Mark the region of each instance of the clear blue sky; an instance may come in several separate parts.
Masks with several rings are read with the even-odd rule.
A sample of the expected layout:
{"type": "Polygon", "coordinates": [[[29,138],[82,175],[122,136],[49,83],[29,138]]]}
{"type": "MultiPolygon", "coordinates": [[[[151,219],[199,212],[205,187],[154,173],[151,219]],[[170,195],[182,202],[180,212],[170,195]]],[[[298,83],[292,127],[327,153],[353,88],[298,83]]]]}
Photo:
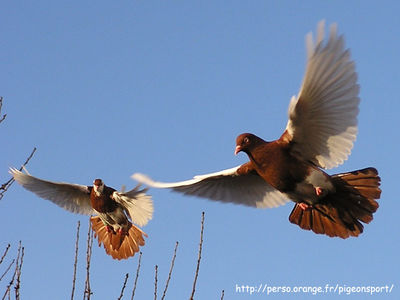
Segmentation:
{"type": "MultiPolygon", "coordinates": [[[[289,223],[288,218],[292,204],[269,210],[261,210],[182,196],[165,190],[151,190],[155,207],[153,220],[143,229],[149,236],[144,247],[136,300],[153,298],[154,266],[159,265],[159,287],[163,289],[176,240],[180,243],[167,299],[188,299],[191,293],[198,248],[201,212],[205,212],[204,248],[196,292],[196,299],[218,299],[225,289],[225,299],[249,299],[250,295],[236,292],[235,285],[308,286],[342,285],[351,286],[369,286],[394,285],[392,293],[375,295],[374,299],[400,299],[399,267],[400,239],[398,217],[400,207],[398,197],[399,139],[400,17],[399,1],[281,1],[4,1],[0,5],[0,95],[4,97],[3,112],[8,116],[0,126],[1,139],[0,178],[2,183],[8,179],[8,166],[20,166],[35,145],[38,149],[27,168],[33,175],[50,180],[89,184],[100,176],[111,187],[134,186],[130,176],[134,172],[146,173],[159,180],[174,181],[235,166],[248,160],[244,153],[234,157],[235,138],[241,132],[252,132],[269,141],[279,137],[287,123],[287,109],[290,97],[298,92],[304,72],[306,54],[304,38],[324,18],[328,23],[337,22],[355,61],[361,87],[360,97],[359,134],[349,161],[328,173],[343,172],[374,165],[381,174],[383,191],[378,212],[360,237],[344,240],[315,235],[289,223]]],[[[74,215],[32,194],[15,184],[0,202],[0,216],[2,227],[0,250],[11,242],[15,254],[18,241],[22,240],[25,250],[21,289],[22,299],[65,299],[70,297],[77,220],[81,220],[81,236],[78,277],[77,298],[81,298],[85,274],[86,216],[74,215]]],[[[92,287],[95,299],[114,299],[118,297],[125,273],[130,272],[129,289],[132,285],[138,257],[120,262],[114,261],[95,245],[92,261],[92,287]]],[[[270,299],[288,299],[288,294],[276,293],[270,299]]],[[[332,293],[314,298],[335,299],[339,295],[332,293]]],[[[345,298],[366,299],[366,295],[354,294],[345,298]]],[[[300,299],[311,299],[310,295],[300,293],[300,299]]],[[[266,294],[251,296],[265,299],[266,294]]]]}

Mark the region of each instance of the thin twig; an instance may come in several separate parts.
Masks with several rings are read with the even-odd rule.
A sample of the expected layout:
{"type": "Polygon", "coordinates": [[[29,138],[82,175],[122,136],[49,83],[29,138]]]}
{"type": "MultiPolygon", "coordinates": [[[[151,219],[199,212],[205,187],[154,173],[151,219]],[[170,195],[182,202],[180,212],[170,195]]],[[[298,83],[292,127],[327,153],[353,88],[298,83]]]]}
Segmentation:
{"type": "Polygon", "coordinates": [[[79,240],[80,222],[79,220],[77,223],[77,226],[76,240],[75,249],[75,256],[74,261],[73,278],[72,285],[71,300],[73,300],[74,296],[76,280],[76,275],[78,259],[78,254],[79,240]]]}
{"type": "Polygon", "coordinates": [[[130,274],[126,273],[124,282],[122,288],[119,298],[116,300],[121,300],[123,296],[124,289],[126,288],[126,285],[129,275],[130,274]]]}
{"type": "Polygon", "coordinates": [[[224,296],[224,290],[222,290],[221,298],[219,299],[223,300],[224,296]]]}
{"type": "Polygon", "coordinates": [[[10,244],[8,244],[5,250],[3,255],[2,256],[0,260],[0,265],[2,263],[5,257],[6,256],[8,251],[10,247],[10,244]]]}
{"type": "Polygon", "coordinates": [[[15,261],[15,259],[13,259],[11,263],[9,265],[6,270],[2,275],[0,278],[0,282],[1,281],[11,268],[15,261]]]}
{"type": "Polygon", "coordinates": [[[176,256],[178,245],[179,244],[177,240],[175,247],[173,257],[172,259],[170,268],[168,276],[165,287],[161,300],[164,300],[168,287],[169,283],[171,278],[172,272],[173,269],[176,256]]]}
{"type": "MultiPolygon", "coordinates": [[[[17,266],[16,270],[17,276],[16,283],[14,288],[15,290],[15,294],[16,300],[19,300],[20,298],[21,277],[24,253],[24,247],[22,247],[20,259],[19,263],[19,265],[17,260],[17,266]]],[[[21,242],[20,240],[20,246],[19,246],[21,249],[21,242]]]]}
{"type": "Polygon", "coordinates": [[[0,123],[6,118],[7,114],[5,114],[2,116],[1,117],[1,112],[3,101],[3,97],[0,97],[0,123]]]}
{"type": "Polygon", "coordinates": [[[191,295],[190,300],[193,300],[197,281],[199,270],[201,258],[202,248],[203,240],[204,222],[204,212],[202,212],[201,227],[200,240],[199,247],[197,264],[194,281],[193,284],[192,294],[191,295]]]}
{"type": "Polygon", "coordinates": [[[35,146],[31,153],[23,164],[20,168],[19,170],[22,171],[22,170],[28,163],[33,156],[37,149],[35,146]]]}
{"type": "Polygon", "coordinates": [[[159,266],[155,265],[155,278],[154,287],[155,285],[154,294],[154,300],[158,299],[157,298],[157,287],[158,277],[157,279],[158,275],[157,277],[158,273],[158,267],[159,266]]]}
{"type": "MultiPolygon", "coordinates": [[[[0,196],[0,200],[3,198],[4,194],[12,184],[15,181],[13,177],[11,177],[8,181],[0,186],[0,191],[1,189],[0,196]]],[[[21,171],[28,163],[33,156],[36,151],[36,147],[34,147],[34,148],[29,156],[24,163],[19,169],[21,171]]]]}
{"type": "Polygon", "coordinates": [[[14,282],[15,276],[16,274],[15,271],[10,282],[6,289],[4,294],[2,300],[4,300],[6,296],[10,293],[10,288],[14,282]]]}
{"type": "Polygon", "coordinates": [[[8,293],[10,299],[10,291],[11,287],[14,283],[15,277],[17,274],[19,266],[19,262],[21,255],[21,241],[18,250],[17,257],[15,261],[16,261],[16,267],[14,271],[13,275],[9,284],[7,287],[2,299],[3,300],[4,300],[8,293]]]}
{"type": "Polygon", "coordinates": [[[93,231],[91,227],[91,223],[89,218],[89,225],[87,243],[87,265],[86,270],[87,270],[84,295],[84,299],[90,300],[90,298],[93,293],[91,290],[90,285],[90,266],[92,250],[93,238],[93,231]]]}
{"type": "Polygon", "coordinates": [[[140,252],[139,257],[137,271],[136,270],[136,275],[133,288],[132,293],[131,300],[135,299],[134,298],[134,296],[136,288],[139,275],[139,273],[141,265],[142,252],[140,252]]]}

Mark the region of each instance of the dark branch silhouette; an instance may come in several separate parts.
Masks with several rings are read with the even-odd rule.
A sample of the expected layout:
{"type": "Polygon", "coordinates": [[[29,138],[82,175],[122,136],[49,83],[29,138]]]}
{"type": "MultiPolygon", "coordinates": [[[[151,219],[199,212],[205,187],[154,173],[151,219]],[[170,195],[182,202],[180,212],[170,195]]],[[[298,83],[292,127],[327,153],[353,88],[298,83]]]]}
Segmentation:
{"type": "Polygon", "coordinates": [[[126,288],[126,285],[129,275],[130,274],[126,273],[124,281],[120,295],[118,299],[116,300],[121,300],[123,296],[124,289],[126,288]]]}
{"type": "Polygon", "coordinates": [[[91,225],[90,218],[89,220],[87,244],[87,258],[86,275],[85,288],[84,295],[84,299],[90,300],[90,298],[93,293],[91,290],[90,283],[90,267],[92,250],[93,240],[93,231],[91,225]]]}
{"type": "MultiPolygon", "coordinates": [[[[0,200],[3,198],[4,194],[12,184],[15,181],[13,177],[11,177],[8,181],[0,186],[0,200]]],[[[21,171],[28,163],[33,156],[36,151],[36,147],[35,147],[24,163],[19,169],[21,171]]]]}
{"type": "Polygon", "coordinates": [[[140,252],[138,261],[138,265],[136,273],[136,275],[133,288],[132,293],[131,300],[133,300],[135,293],[137,285],[138,277],[139,277],[139,273],[141,265],[142,252],[140,252]]]}
{"type": "Polygon", "coordinates": [[[4,277],[8,272],[13,264],[15,263],[15,268],[13,274],[9,283],[6,288],[5,292],[2,298],[2,300],[3,300],[8,296],[9,300],[11,297],[11,288],[14,284],[14,288],[16,300],[20,300],[20,289],[21,283],[20,279],[22,268],[24,253],[24,247],[22,247],[22,244],[20,240],[17,254],[17,258],[12,260],[12,263],[11,263],[2,277],[4,277]]]}
{"type": "Polygon", "coordinates": [[[161,298],[161,300],[165,300],[163,299],[165,298],[169,283],[171,279],[172,272],[174,267],[175,260],[178,246],[179,243],[177,241],[176,243],[172,260],[171,259],[171,264],[168,276],[163,294],[161,298]]]}
{"type": "Polygon", "coordinates": [[[8,244],[5,250],[3,255],[2,256],[0,260],[0,265],[2,263],[7,254],[10,247],[10,244],[8,244]]]}
{"type": "MultiPolygon", "coordinates": [[[[0,186],[0,200],[3,198],[4,194],[12,184],[14,181],[13,177],[12,176],[9,180],[0,186]]],[[[0,96],[0,123],[4,121],[7,115],[6,114],[2,115],[1,114],[2,107],[3,103],[3,97],[0,96]]],[[[29,156],[19,170],[21,171],[27,164],[32,157],[34,153],[36,150],[36,148],[35,147],[29,156]]]]}
{"type": "Polygon", "coordinates": [[[2,275],[0,277],[0,281],[4,278],[11,268],[15,261],[15,259],[13,259],[2,275]]]}
{"type": "Polygon", "coordinates": [[[3,102],[3,97],[0,97],[0,123],[3,122],[7,115],[8,114],[1,115],[2,106],[3,102]]]}
{"type": "Polygon", "coordinates": [[[196,286],[199,270],[201,258],[202,249],[203,241],[204,222],[204,212],[202,212],[201,226],[200,239],[199,247],[197,264],[196,269],[195,276],[193,284],[192,293],[190,299],[191,300],[193,300],[195,292],[196,286]]]}
{"type": "Polygon", "coordinates": [[[154,289],[154,300],[158,299],[157,298],[157,290],[158,274],[158,267],[159,266],[155,265],[155,274],[154,289]]]}
{"type": "Polygon", "coordinates": [[[77,226],[77,230],[75,248],[75,254],[74,263],[73,276],[72,289],[71,296],[71,300],[73,300],[74,296],[76,280],[76,274],[78,259],[78,254],[79,240],[80,222],[81,221],[78,221],[77,226]]]}
{"type": "Polygon", "coordinates": [[[18,300],[20,299],[20,295],[21,279],[21,273],[23,261],[24,255],[24,246],[23,248],[20,241],[19,250],[21,249],[21,255],[18,264],[18,260],[17,259],[16,270],[16,283],[14,287],[15,292],[15,296],[16,300],[18,300]]]}

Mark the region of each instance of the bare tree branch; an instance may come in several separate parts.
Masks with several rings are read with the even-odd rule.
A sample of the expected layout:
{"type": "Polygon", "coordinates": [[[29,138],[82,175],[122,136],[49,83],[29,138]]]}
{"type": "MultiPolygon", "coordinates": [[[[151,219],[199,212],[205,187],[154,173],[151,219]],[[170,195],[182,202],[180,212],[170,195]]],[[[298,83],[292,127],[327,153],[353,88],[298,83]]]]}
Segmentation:
{"type": "Polygon", "coordinates": [[[121,300],[123,296],[124,289],[126,288],[126,285],[129,275],[130,274],[126,273],[124,282],[122,288],[119,298],[116,300],[121,300]]]}
{"type": "Polygon", "coordinates": [[[173,269],[176,256],[178,245],[179,244],[177,240],[175,247],[173,257],[172,259],[170,268],[168,276],[165,287],[161,300],[164,300],[169,283],[171,278],[172,272],[173,269]]]}
{"type": "Polygon", "coordinates": [[[2,256],[0,260],[0,265],[2,263],[4,259],[7,254],[10,247],[10,244],[8,244],[3,255],[2,256]]]}
{"type": "Polygon", "coordinates": [[[133,288],[132,293],[131,300],[133,300],[135,293],[136,288],[139,275],[139,273],[141,265],[142,252],[140,252],[139,257],[137,271],[136,270],[136,275],[133,288]]]}
{"type": "Polygon", "coordinates": [[[14,258],[6,269],[5,271],[0,278],[0,282],[1,281],[11,268],[15,261],[15,260],[14,258]]]}
{"type": "Polygon", "coordinates": [[[21,278],[22,266],[23,262],[24,252],[24,248],[21,244],[21,240],[20,242],[19,249],[22,247],[20,259],[19,260],[19,264],[17,260],[16,274],[17,276],[16,283],[14,288],[15,290],[15,294],[16,300],[20,300],[20,296],[21,278]]]}
{"type": "Polygon", "coordinates": [[[4,300],[8,294],[10,299],[10,295],[11,287],[14,283],[16,275],[17,277],[17,283],[15,287],[16,297],[18,297],[17,299],[19,299],[19,287],[20,282],[18,282],[20,279],[20,274],[22,266],[24,251],[20,241],[18,249],[17,258],[13,260],[12,264],[13,263],[16,262],[16,266],[12,277],[8,286],[7,287],[2,299],[3,300],[4,300]]]}
{"type": "Polygon", "coordinates": [[[73,300],[74,296],[76,279],[76,274],[78,259],[78,254],[79,240],[80,222],[79,220],[77,223],[77,231],[76,235],[75,252],[74,265],[73,274],[72,289],[71,296],[71,300],[73,300]]]}
{"type": "Polygon", "coordinates": [[[93,293],[91,290],[90,285],[90,266],[92,250],[93,240],[93,231],[91,225],[90,218],[89,221],[89,225],[87,243],[87,266],[86,271],[87,269],[86,276],[85,288],[84,295],[84,299],[90,300],[90,298],[93,293]]]}
{"type": "Polygon", "coordinates": [[[3,97],[0,97],[0,123],[6,118],[7,114],[4,114],[2,117],[1,114],[2,107],[3,101],[3,97]]]}
{"type": "MultiPolygon", "coordinates": [[[[0,186],[0,200],[3,198],[4,194],[12,184],[15,181],[13,177],[11,177],[8,181],[0,186]]],[[[36,151],[36,147],[35,147],[29,156],[24,163],[19,169],[21,171],[28,163],[33,156],[36,151]]]]}
{"type": "MultiPolygon", "coordinates": [[[[4,273],[0,278],[0,282],[9,271],[15,262],[15,270],[9,283],[1,300],[11,299],[12,287],[14,287],[16,300],[20,300],[21,277],[24,253],[24,249],[20,241],[18,251],[17,258],[13,260],[4,273]]],[[[87,236],[86,275],[85,287],[83,297],[84,300],[89,300],[93,294],[90,284],[90,272],[92,249],[94,237],[94,233],[92,229],[90,219],[87,236]]],[[[196,289],[202,255],[203,241],[204,233],[205,213],[202,211],[200,237],[197,263],[195,271],[192,292],[189,300],[193,300],[196,289]]],[[[80,223],[78,220],[77,227],[75,249],[75,253],[73,273],[72,286],[71,300],[73,300],[75,292],[77,276],[78,257],[79,251],[80,223]]],[[[165,299],[174,268],[179,242],[176,242],[165,287],[162,295],[161,300],[165,299]]],[[[142,252],[140,252],[132,293],[131,300],[133,300],[135,293],[140,272],[141,266],[142,252]]],[[[155,265],[154,294],[154,300],[157,300],[158,295],[158,265],[155,265]]],[[[120,294],[117,300],[122,300],[127,284],[130,273],[126,273],[120,294]]],[[[0,259],[0,265],[1,265],[9,253],[10,246],[8,243],[0,259]]],[[[224,299],[224,290],[222,290],[220,298],[222,300],[224,299]]]]}
{"type": "Polygon", "coordinates": [[[201,258],[202,249],[203,241],[204,222],[204,212],[202,212],[201,227],[200,239],[198,255],[197,267],[196,268],[195,276],[193,284],[192,294],[191,295],[190,300],[193,300],[195,292],[196,284],[198,276],[200,264],[201,258]]]}
{"type": "Polygon", "coordinates": [[[3,300],[4,300],[7,295],[9,295],[10,291],[10,289],[14,281],[15,277],[15,271],[13,275],[13,276],[8,286],[7,287],[2,299],[3,300]]]}
{"type": "Polygon", "coordinates": [[[158,277],[157,279],[158,275],[158,267],[159,266],[155,265],[155,278],[154,287],[155,285],[154,292],[154,300],[158,299],[157,298],[157,287],[158,277]]]}

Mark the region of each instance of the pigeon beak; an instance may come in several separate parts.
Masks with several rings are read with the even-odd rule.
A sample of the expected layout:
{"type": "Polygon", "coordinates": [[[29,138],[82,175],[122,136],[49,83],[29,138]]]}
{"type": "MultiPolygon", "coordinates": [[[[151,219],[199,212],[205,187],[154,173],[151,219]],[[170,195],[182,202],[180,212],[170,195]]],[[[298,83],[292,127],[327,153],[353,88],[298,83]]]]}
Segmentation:
{"type": "Polygon", "coordinates": [[[242,149],[240,145],[236,146],[234,154],[237,155],[241,150],[242,152],[242,149]]]}

